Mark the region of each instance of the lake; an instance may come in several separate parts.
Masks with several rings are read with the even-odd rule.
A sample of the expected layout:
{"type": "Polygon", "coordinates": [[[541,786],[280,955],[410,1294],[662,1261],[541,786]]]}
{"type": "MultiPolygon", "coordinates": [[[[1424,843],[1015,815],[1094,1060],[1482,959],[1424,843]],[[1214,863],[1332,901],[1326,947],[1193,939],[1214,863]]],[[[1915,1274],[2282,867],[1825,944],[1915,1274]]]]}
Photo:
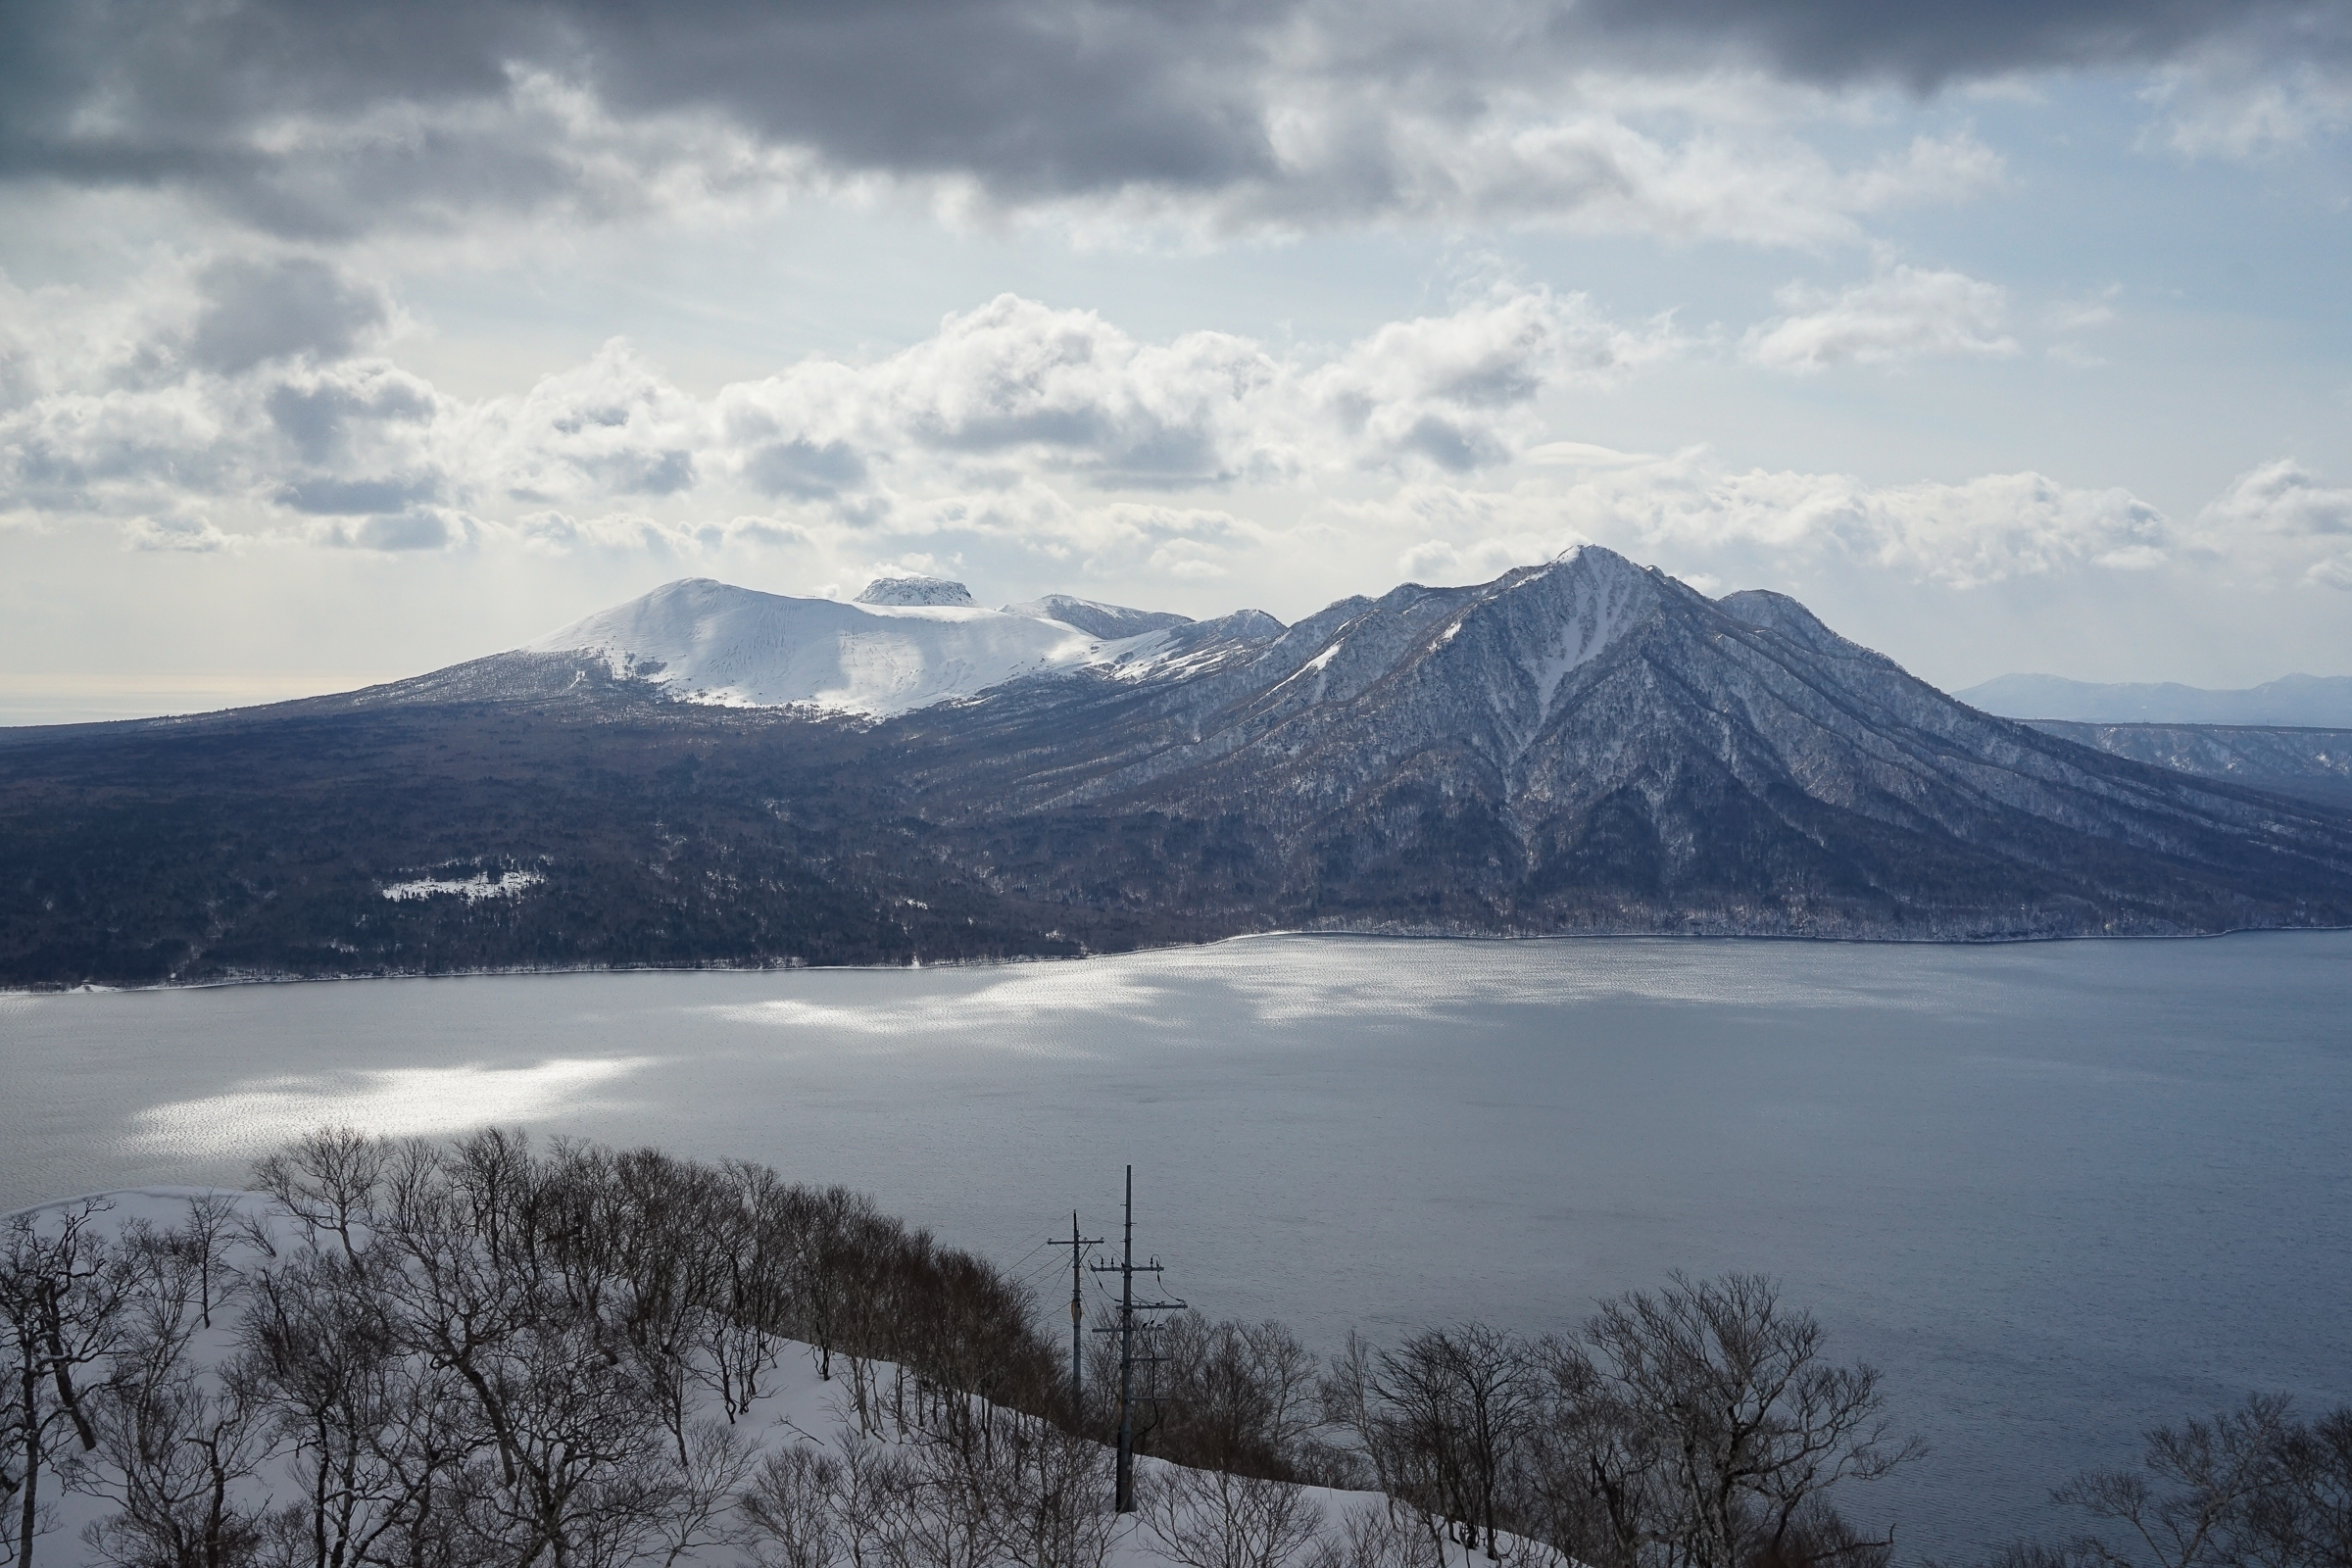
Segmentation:
{"type": "Polygon", "coordinates": [[[1164,1288],[1215,1316],[1280,1316],[1324,1349],[1354,1324],[1383,1339],[1423,1324],[1479,1317],[1530,1333],[1568,1328],[1601,1296],[1656,1285],[1670,1269],[1768,1271],[1830,1328],[1833,1352],[1881,1365],[1899,1420],[1934,1450],[1901,1478],[1847,1496],[1858,1518],[1897,1522],[1900,1555],[1965,1555],[2020,1533],[2066,1530],[2043,1494],[2079,1466],[2130,1459],[2140,1428],[2277,1389],[2313,1414],[2352,1396],[2352,932],[1970,948],[1636,939],[1505,942],[1278,937],[1082,962],[956,969],[486,977],[0,999],[0,1206],[156,1181],[235,1183],[252,1156],[318,1123],[438,1135],[493,1120],[696,1154],[755,1156],[801,1180],[846,1182],[1029,1279],[1050,1305],[1067,1288],[1066,1260],[1043,1244],[1080,1208],[1090,1235],[1114,1235],[1121,1165],[1137,1166],[1138,1243],[1169,1264],[1164,1288]]]}

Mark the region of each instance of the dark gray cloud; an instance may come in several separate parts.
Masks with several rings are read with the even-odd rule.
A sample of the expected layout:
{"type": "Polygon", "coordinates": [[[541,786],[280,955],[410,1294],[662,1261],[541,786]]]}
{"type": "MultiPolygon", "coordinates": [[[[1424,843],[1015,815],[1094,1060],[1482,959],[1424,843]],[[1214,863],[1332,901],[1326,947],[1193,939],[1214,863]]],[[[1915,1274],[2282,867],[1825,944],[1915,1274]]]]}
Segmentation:
{"type": "Polygon", "coordinates": [[[2340,57],[2352,35],[2352,9],[2338,0],[1799,0],[1793,3],[1759,3],[1755,0],[1588,0],[1564,23],[1608,37],[1655,59],[1727,53],[1745,54],[1799,79],[1836,85],[1860,79],[1891,79],[1924,90],[1966,79],[2023,72],[2156,64],[2220,41],[2257,47],[2289,58],[2320,52],[2340,57]]]}
{"type": "Polygon", "coordinates": [[[753,453],[744,464],[744,475],[753,488],[768,498],[824,499],[864,482],[867,472],[865,461],[844,442],[835,441],[818,444],[801,438],[771,442],[753,453]]]}
{"type": "Polygon", "coordinates": [[[319,466],[344,448],[354,430],[381,422],[418,424],[432,417],[433,403],[423,384],[395,376],[381,376],[355,386],[335,379],[305,384],[281,383],[269,390],[264,402],[270,420],[306,463],[319,466]]]}
{"type": "Polygon", "coordinates": [[[318,534],[318,541],[330,547],[394,552],[442,550],[459,541],[460,535],[443,515],[427,509],[414,508],[400,513],[369,516],[355,523],[329,525],[318,534]]]}
{"type": "Polygon", "coordinates": [[[437,478],[411,479],[393,478],[341,479],[328,477],[308,479],[283,486],[276,495],[279,503],[298,513],[315,515],[352,515],[400,512],[419,503],[438,499],[441,485],[437,478]]]}
{"type": "MultiPolygon", "coordinates": [[[[1371,90],[1466,117],[1498,88],[1530,88],[1595,64],[1676,70],[1740,60],[1809,82],[1897,81],[1920,89],[2010,72],[2161,62],[2221,44],[2294,58],[2343,58],[2352,30],[2352,0],[1542,0],[1464,11],[1388,0],[421,0],[400,5],[257,0],[185,8],[141,0],[0,0],[0,177],[196,186],[263,227],[289,233],[356,232],[381,218],[600,199],[564,162],[563,116],[518,106],[517,85],[532,74],[588,87],[624,124],[678,112],[712,111],[771,145],[811,148],[835,170],[974,176],[1002,200],[1089,194],[1130,186],[1208,192],[1273,176],[1269,117],[1296,93],[1371,90]],[[341,133],[395,108],[410,116],[382,134],[341,133]],[[505,121],[456,114],[491,105],[505,121]]],[[[1387,178],[1377,158],[1339,158],[1322,173],[1334,189],[1293,192],[1297,200],[1360,208],[1387,178]]]]}
{"type": "Polygon", "coordinates": [[[308,355],[324,362],[347,356],[365,334],[385,322],[390,311],[380,291],[349,279],[324,262],[297,257],[269,260],[232,259],[213,266],[200,280],[207,301],[183,346],[190,364],[223,374],[235,374],[267,362],[308,355]]]}

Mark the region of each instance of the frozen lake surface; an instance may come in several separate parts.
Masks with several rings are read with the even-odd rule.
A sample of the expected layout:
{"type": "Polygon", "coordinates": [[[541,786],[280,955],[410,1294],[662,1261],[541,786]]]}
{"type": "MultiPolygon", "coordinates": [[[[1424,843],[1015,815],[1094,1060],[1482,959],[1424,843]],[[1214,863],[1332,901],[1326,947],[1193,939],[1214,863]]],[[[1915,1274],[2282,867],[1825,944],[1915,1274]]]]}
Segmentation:
{"type": "Polygon", "coordinates": [[[1848,1497],[1857,1515],[1896,1519],[1902,1555],[1963,1555],[2023,1531],[2062,1531],[2041,1496],[2080,1465],[2128,1459],[2139,1429],[2269,1389],[2293,1393],[2309,1414],[2352,1396],[2352,933],[1974,949],[1635,940],[1500,943],[1283,937],[1077,963],[958,970],[512,977],[0,999],[0,1207],[143,1182],[237,1182],[250,1157],[319,1122],[438,1135],[493,1120],[706,1155],[752,1155],[798,1179],[845,1182],[1032,1279],[1050,1301],[1067,1276],[1043,1241],[1079,1206],[1093,1235],[1110,1234],[1121,1163],[1137,1164],[1140,1244],[1171,1264],[1166,1288],[1214,1315],[1281,1316],[1324,1348],[1355,1322],[1379,1339],[1420,1324],[1480,1317],[1532,1333],[1568,1327],[1600,1296],[1655,1285],[1669,1269],[1769,1271],[1831,1328],[1833,1350],[1882,1365],[1902,1422],[1934,1448],[1905,1478],[1848,1497]]]}

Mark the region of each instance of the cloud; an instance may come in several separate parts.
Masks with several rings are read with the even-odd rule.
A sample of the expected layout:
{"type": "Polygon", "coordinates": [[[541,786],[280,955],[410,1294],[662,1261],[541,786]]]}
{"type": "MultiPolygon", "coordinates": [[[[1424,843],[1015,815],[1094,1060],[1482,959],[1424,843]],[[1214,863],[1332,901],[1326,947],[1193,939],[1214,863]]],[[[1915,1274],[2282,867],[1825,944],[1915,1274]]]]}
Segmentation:
{"type": "Polygon", "coordinates": [[[465,515],[445,509],[420,506],[353,520],[337,519],[316,523],[307,531],[310,540],[331,547],[384,552],[442,551],[467,543],[473,531],[465,515]]]}
{"type": "Polygon", "coordinates": [[[1593,0],[1585,9],[1594,30],[1656,50],[1733,52],[1765,60],[1794,77],[1823,83],[1884,77],[1924,91],[1956,81],[2003,77],[2021,73],[2154,64],[2187,55],[2220,39],[2271,44],[2281,33],[2302,33],[2310,47],[2341,46],[2346,28],[2334,8],[2294,0],[2186,0],[2155,6],[2140,0],[1991,0],[1966,6],[1887,6],[1865,0],[1798,0],[1788,4],[1757,5],[1740,0],[1593,0]]]}
{"type": "Polygon", "coordinates": [[[2200,523],[2224,539],[2262,534],[2289,536],[2352,535],[2352,489],[2328,487],[2292,459],[2282,459],[2252,468],[2234,478],[2225,492],[2200,513],[2200,523]]]}
{"type": "Polygon", "coordinates": [[[1984,475],[1963,481],[1872,485],[1850,475],[1768,469],[1725,470],[1703,447],[1647,460],[1594,448],[1598,461],[1560,461],[1545,447],[1534,449],[1517,484],[1480,488],[1436,482],[1402,486],[1393,495],[1349,509],[1359,525],[1405,539],[1397,564],[1409,574],[1475,581],[1585,541],[1604,543],[1688,577],[1769,582],[1838,567],[1879,579],[1979,593],[2007,584],[2072,581],[2088,602],[2084,573],[2109,581],[2169,571],[2211,587],[2273,589],[2301,584],[2352,589],[2352,489],[2332,486],[2289,459],[2245,470],[2185,525],[2123,487],[2074,487],[2034,472],[1984,475]]]}
{"type": "Polygon", "coordinates": [[[2197,525],[2202,544],[2224,563],[2257,563],[2279,574],[2299,577],[2301,581],[2352,591],[2352,488],[2330,487],[2291,459],[2280,459],[2242,472],[2198,514],[2197,525]]]}
{"type": "Polygon", "coordinates": [[[305,256],[269,259],[231,259],[214,265],[202,278],[206,304],[185,339],[185,355],[195,366],[222,374],[235,374],[267,362],[304,356],[329,361],[347,357],[369,331],[385,324],[390,313],[382,292],[349,278],[328,264],[305,256]]]}
{"type": "Polygon", "coordinates": [[[1537,227],[1592,234],[1645,234],[1676,241],[1722,239],[1766,246],[1818,248],[1859,240],[1862,216],[1909,205],[1965,201],[1998,188],[2006,177],[2001,157],[1967,132],[1921,138],[1867,162],[1840,165],[1804,139],[1800,128],[1825,114],[1822,99],[1757,77],[1713,75],[1690,81],[1629,80],[1584,72],[1539,90],[1512,87],[1480,94],[1473,113],[1455,96],[1422,103],[1382,83],[1321,88],[1283,108],[1270,127],[1273,159],[1269,168],[1205,189],[1141,183],[1037,207],[1091,243],[1119,244],[1162,232],[1192,244],[1365,222],[1537,227]]]}
{"type": "Polygon", "coordinates": [[[2279,60],[2234,48],[2203,51],[2195,64],[2175,65],[2162,72],[2145,95],[2160,111],[2142,142],[2163,145],[2187,158],[2215,158],[2246,162],[2293,151],[2352,129],[2352,73],[2343,60],[2279,60]]]}
{"type": "Polygon", "coordinates": [[[1780,470],[1725,471],[1702,447],[1661,459],[1568,470],[1543,469],[1517,488],[1477,491],[1443,485],[1408,486],[1394,498],[1360,507],[1357,514],[1419,536],[1399,560],[1405,570],[1472,581],[1584,541],[1609,544],[1645,561],[1670,562],[1675,571],[1746,579],[1827,564],[1859,568],[1898,580],[1963,590],[2084,571],[2138,571],[2162,565],[2178,558],[2185,540],[2160,511],[2121,489],[2080,489],[2032,473],[1986,475],[1964,482],[1873,486],[1849,475],[1780,470]]]}
{"type": "Polygon", "coordinates": [[[1208,233],[1387,220],[1533,222],[1806,244],[1850,233],[1852,216],[1899,201],[1966,197],[1998,177],[1997,159],[1970,137],[1934,138],[1840,169],[1787,132],[1838,98],[2054,71],[2167,67],[2198,80],[2219,60],[2345,60],[2341,9],[2296,0],[2059,0],[1956,8],[1812,0],[1758,6],[1723,0],[1523,0],[1443,15],[1402,0],[1274,0],[1257,5],[938,0],[866,7],[786,7],[723,0],[655,7],[650,0],[430,0],[399,10],[270,0],[190,10],[163,28],[107,0],[65,0],[19,10],[0,60],[0,179],[193,192],[251,226],[299,239],[358,235],[390,222],[460,231],[489,213],[560,214],[589,221],[889,184],[925,192],[946,207],[1159,215],[1208,233]]]}
{"type": "Polygon", "coordinates": [[[1925,356],[2005,357],[2018,353],[2018,342],[2003,331],[2008,305],[2005,290],[1952,270],[1925,270],[1897,264],[1881,270],[1874,277],[1834,294],[1791,283],[1776,296],[1787,315],[1750,328],[1741,345],[1746,358],[1764,367],[1804,373],[1838,365],[1897,366],[1925,356]]]}
{"type": "MultiPolygon", "coordinates": [[[[87,353],[70,329],[27,338],[21,370],[36,393],[0,414],[0,511],[114,519],[152,544],[172,543],[136,519],[208,514],[233,538],[273,532],[330,547],[400,552],[459,548],[500,529],[549,551],[644,549],[684,554],[763,536],[790,543],[809,529],[1058,528],[1092,497],[1315,486],[1374,475],[1474,475],[1495,468],[1545,434],[1539,403],[1552,388],[1607,387],[1690,348],[1669,319],[1614,322],[1580,296],[1503,285],[1464,298],[1451,311],[1384,324],[1351,344],[1276,349],[1215,330],[1144,340],[1099,315],[1007,295],[943,318],[935,332],[895,352],[858,361],[818,356],[705,396],[687,392],[623,339],[511,395],[462,400],[371,353],[334,357],[395,309],[343,276],[303,268],[295,310],[268,335],[240,323],[249,294],[284,272],[197,271],[204,289],[145,288],[163,302],[87,353]],[[710,523],[712,515],[767,518],[759,529],[710,523]]],[[[1194,544],[1163,538],[1148,551],[1197,575],[1209,569],[1194,544]]],[[[111,306],[60,296],[41,303],[103,318],[111,306]]]]}
{"type": "MultiPolygon", "coordinates": [[[[1144,339],[1095,313],[1005,295],[945,318],[928,337],[874,358],[814,357],[704,396],[685,390],[623,340],[508,396],[459,399],[374,355],[329,358],[332,329],[226,371],[167,353],[229,289],[151,290],[169,305],[127,317],[101,301],[77,332],[68,295],[17,296],[21,371],[35,395],[0,413],[0,515],[97,530],[144,555],[235,554],[265,545],[387,555],[637,560],[697,571],[768,554],[846,577],[897,556],[1052,563],[1082,580],[1246,581],[1269,572],[1321,574],[1369,547],[1412,574],[1477,578],[1588,538],[1727,581],[1808,561],[1955,589],[2206,562],[2251,581],[2352,583],[2352,496],[2286,460],[2247,471],[2183,530],[2134,495],[2014,472],[1954,483],[1872,486],[1845,474],[1724,469],[1700,447],[1658,458],[1559,438],[1557,389],[1605,389],[1696,348],[1670,320],[1612,321],[1580,296],[1503,285],[1338,345],[1280,347],[1213,330],[1144,339]]],[[[1847,290],[1784,294],[1790,314],[1748,334],[1743,352],[1776,368],[1895,363],[1924,353],[2007,353],[2001,291],[1959,273],[1892,266],[1847,290]]]]}
{"type": "Polygon", "coordinates": [[[191,554],[215,554],[242,548],[250,540],[225,533],[206,518],[172,517],[163,519],[136,517],[125,523],[123,529],[129,548],[144,552],[172,552],[191,554]]]}
{"type": "Polygon", "coordinates": [[[1022,470],[1059,476],[1096,490],[1180,490],[1276,482],[1336,468],[1469,470],[1502,462],[1526,432],[1533,403],[1546,386],[1607,383],[1681,351],[1670,321],[1627,326],[1601,318],[1582,297],[1504,288],[1466,302],[1447,315],[1387,324],[1333,355],[1276,354],[1250,338],[1200,330],[1161,343],[1142,342],[1091,311],[1059,310],[1010,294],[945,318],[934,336],[865,367],[813,359],[771,377],[722,389],[710,411],[718,450],[706,466],[727,468],[764,496],[831,497],[865,483],[888,483],[922,465],[977,482],[1022,470]]]}

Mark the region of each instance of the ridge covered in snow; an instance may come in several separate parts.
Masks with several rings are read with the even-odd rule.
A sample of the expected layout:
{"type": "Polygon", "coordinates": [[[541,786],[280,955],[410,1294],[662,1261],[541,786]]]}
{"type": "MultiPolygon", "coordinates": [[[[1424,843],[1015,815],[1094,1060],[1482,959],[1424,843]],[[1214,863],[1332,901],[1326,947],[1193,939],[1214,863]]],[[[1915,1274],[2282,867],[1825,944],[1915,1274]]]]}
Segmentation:
{"type": "Polygon", "coordinates": [[[1143,611],[1054,593],[1032,601],[1004,607],[1004,612],[1056,620],[1104,639],[1121,639],[1193,622],[1190,617],[1171,612],[1143,611]]]}
{"type": "Polygon", "coordinates": [[[701,578],[675,581],[628,603],[593,614],[530,644],[525,652],[586,654],[602,662],[615,678],[649,680],[677,700],[732,707],[807,707],[882,718],[975,694],[1022,676],[1100,665],[1134,679],[1196,663],[1209,645],[1255,643],[1281,631],[1280,622],[1253,610],[1206,622],[1057,595],[1002,610],[980,609],[962,583],[928,577],[887,577],[872,583],[853,602],[770,594],[701,578]]]}
{"type": "Polygon", "coordinates": [[[884,716],[977,693],[1019,675],[1081,664],[1096,655],[1100,640],[1057,622],[972,607],[966,593],[961,603],[914,602],[851,603],[768,594],[702,578],[665,585],[635,601],[590,615],[532,644],[530,652],[582,652],[602,659],[615,677],[649,679],[679,700],[738,707],[810,706],[850,713],[884,716]]]}
{"type": "MultiPolygon", "coordinates": [[[[962,583],[919,575],[877,578],[851,602],[769,594],[706,579],[685,579],[581,620],[530,644],[526,653],[588,654],[617,678],[649,680],[674,700],[733,707],[808,707],[883,718],[977,694],[1023,676],[1094,667],[1123,681],[1180,678],[1243,661],[1298,659],[1295,676],[1322,676],[1346,651],[1344,685],[1359,690],[1404,661],[1445,648],[1483,608],[1501,618],[1500,662],[1537,686],[1537,708],[1546,710],[1562,676],[1608,647],[1631,604],[1651,591],[1648,574],[1608,551],[1581,549],[1474,588],[1400,587],[1379,601],[1347,600],[1291,628],[1258,611],[1242,611],[1206,621],[1054,594],[997,610],[980,609],[962,583]]],[[[1303,691],[1329,696],[1332,682],[1319,678],[1303,691]]]]}

